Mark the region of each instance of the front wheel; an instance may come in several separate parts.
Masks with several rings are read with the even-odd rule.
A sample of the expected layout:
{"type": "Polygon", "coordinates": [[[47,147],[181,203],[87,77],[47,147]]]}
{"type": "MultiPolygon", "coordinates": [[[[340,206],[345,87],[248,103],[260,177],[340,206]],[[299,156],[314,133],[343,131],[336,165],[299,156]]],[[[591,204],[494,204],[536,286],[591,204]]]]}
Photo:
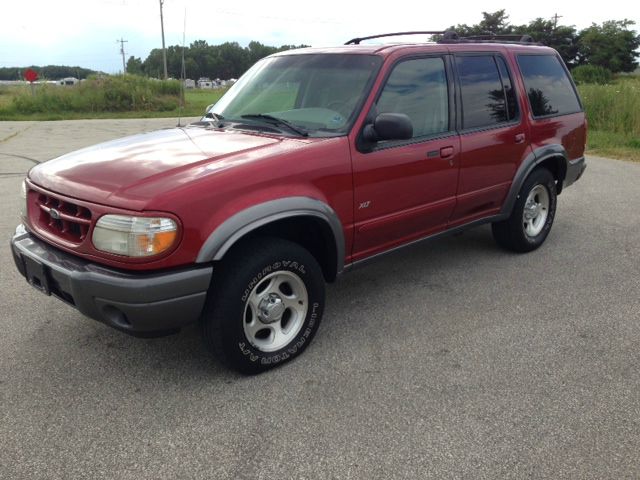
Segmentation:
{"type": "Polygon", "coordinates": [[[512,212],[509,218],[503,221],[491,224],[494,238],[498,244],[504,248],[517,252],[528,252],[536,249],[542,245],[549,233],[552,226],[555,215],[557,201],[556,184],[553,175],[547,169],[541,168],[533,171],[525,181],[519,193],[512,212]]]}
{"type": "Polygon", "coordinates": [[[234,249],[223,261],[214,273],[211,289],[201,320],[205,342],[222,362],[240,372],[250,374],[258,373],[282,364],[300,354],[310,343],[318,328],[322,316],[325,299],[324,281],[321,269],[314,257],[305,249],[298,244],[275,238],[255,238],[234,249]]]}

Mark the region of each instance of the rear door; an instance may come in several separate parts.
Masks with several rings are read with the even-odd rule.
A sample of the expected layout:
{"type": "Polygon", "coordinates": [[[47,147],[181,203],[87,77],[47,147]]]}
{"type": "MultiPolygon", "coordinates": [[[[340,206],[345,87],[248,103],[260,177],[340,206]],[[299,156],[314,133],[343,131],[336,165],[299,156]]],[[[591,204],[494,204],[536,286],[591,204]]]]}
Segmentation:
{"type": "Polygon", "coordinates": [[[352,145],[352,157],[354,173],[354,214],[356,225],[353,261],[445,228],[455,204],[459,156],[459,138],[455,131],[452,69],[447,55],[432,55],[401,59],[392,68],[378,94],[371,116],[381,113],[405,113],[413,123],[413,139],[398,141],[380,141],[371,150],[363,151],[352,145]]]}
{"type": "Polygon", "coordinates": [[[455,54],[455,63],[460,94],[461,113],[459,123],[461,146],[460,171],[456,206],[449,225],[453,227],[498,212],[506,196],[518,166],[530,151],[528,129],[521,113],[512,73],[505,58],[499,53],[484,52],[468,54],[455,54]]]}

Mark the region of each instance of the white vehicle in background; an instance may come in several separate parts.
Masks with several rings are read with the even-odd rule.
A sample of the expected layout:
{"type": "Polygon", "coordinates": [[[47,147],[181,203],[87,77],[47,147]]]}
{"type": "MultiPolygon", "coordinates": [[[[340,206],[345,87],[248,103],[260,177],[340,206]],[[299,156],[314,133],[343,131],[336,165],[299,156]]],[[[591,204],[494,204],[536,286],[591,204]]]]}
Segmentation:
{"type": "Polygon", "coordinates": [[[57,85],[64,86],[72,86],[76,85],[81,82],[80,81],[80,80],[74,77],[67,77],[62,79],[55,82],[57,85]]]}

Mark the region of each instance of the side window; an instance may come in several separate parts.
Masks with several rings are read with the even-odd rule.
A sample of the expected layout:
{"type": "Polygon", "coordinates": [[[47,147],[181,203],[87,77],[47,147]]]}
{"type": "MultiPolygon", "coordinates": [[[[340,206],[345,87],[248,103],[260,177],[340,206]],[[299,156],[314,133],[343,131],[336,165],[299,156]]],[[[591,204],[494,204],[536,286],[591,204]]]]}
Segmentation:
{"type": "Polygon", "coordinates": [[[556,56],[550,55],[518,55],[518,61],[527,92],[533,115],[537,117],[541,116],[569,114],[581,111],[581,107],[575,91],[565,70],[556,56]]]}
{"type": "Polygon", "coordinates": [[[413,138],[445,132],[449,130],[448,88],[444,62],[443,58],[436,57],[404,61],[396,66],[389,77],[377,103],[377,113],[403,113],[409,116],[413,125],[413,138]]]}
{"type": "Polygon", "coordinates": [[[505,96],[507,103],[507,110],[508,120],[512,120],[518,117],[518,109],[516,96],[510,75],[503,57],[495,56],[502,80],[505,96]]]}
{"type": "Polygon", "coordinates": [[[496,63],[492,55],[482,56],[465,56],[455,57],[461,86],[463,117],[463,129],[488,126],[492,126],[499,123],[508,121],[508,117],[504,91],[496,63]]]}

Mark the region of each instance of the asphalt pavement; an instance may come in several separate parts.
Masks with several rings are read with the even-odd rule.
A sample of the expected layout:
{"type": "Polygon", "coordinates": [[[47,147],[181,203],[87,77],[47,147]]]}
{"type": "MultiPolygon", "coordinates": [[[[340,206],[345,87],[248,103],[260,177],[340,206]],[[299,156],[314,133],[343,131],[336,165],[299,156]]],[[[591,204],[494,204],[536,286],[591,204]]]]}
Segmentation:
{"type": "Polygon", "coordinates": [[[176,124],[172,119],[39,122],[0,122],[0,237],[6,240],[0,251],[0,478],[234,479],[551,478],[640,478],[640,164],[590,157],[585,177],[559,197],[558,212],[550,235],[541,249],[526,255],[507,253],[494,246],[488,226],[404,250],[349,272],[328,289],[328,308],[315,341],[299,359],[261,376],[243,377],[222,368],[208,355],[194,326],[174,336],[150,340],[135,339],[88,319],[57,300],[35,291],[16,272],[7,242],[18,220],[20,181],[33,164],[98,141],[176,124]]]}

